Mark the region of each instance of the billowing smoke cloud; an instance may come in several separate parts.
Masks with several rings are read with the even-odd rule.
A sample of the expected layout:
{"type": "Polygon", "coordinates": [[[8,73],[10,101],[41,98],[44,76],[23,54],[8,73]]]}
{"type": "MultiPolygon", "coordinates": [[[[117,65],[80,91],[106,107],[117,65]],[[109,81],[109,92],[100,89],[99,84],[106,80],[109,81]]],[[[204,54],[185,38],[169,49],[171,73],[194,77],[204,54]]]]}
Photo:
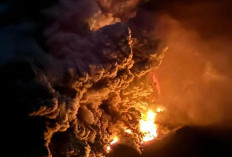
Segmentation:
{"type": "MultiPolygon", "coordinates": [[[[100,156],[106,154],[106,147],[110,142],[114,136],[122,137],[120,143],[131,146],[140,152],[140,147],[139,120],[141,116],[141,112],[146,110],[149,104],[154,106],[157,93],[156,89],[151,86],[152,82],[152,78],[148,74],[153,68],[158,66],[162,57],[162,46],[157,38],[150,38],[147,31],[139,33],[135,23],[131,24],[127,21],[135,16],[136,10],[141,2],[137,0],[120,1],[108,0],[110,1],[74,0],[61,1],[51,8],[42,9],[34,14],[40,18],[32,18],[26,11],[26,15],[10,27],[3,27],[1,33],[7,37],[8,42],[13,44],[12,49],[8,47],[3,49],[10,51],[7,55],[3,54],[4,58],[2,63],[1,72],[1,80],[4,88],[16,92],[14,105],[15,104],[24,106],[24,119],[28,135],[28,145],[32,142],[35,148],[24,155],[29,156],[52,156],[56,157],[67,156],[100,156]],[[133,134],[125,136],[124,128],[132,130],[133,134]],[[30,134],[36,134],[38,140],[31,138],[30,134]],[[36,36],[37,32],[40,36],[36,36]]],[[[4,3],[10,7],[11,4],[4,3]]]]}
{"type": "MultiPolygon", "coordinates": [[[[189,124],[199,125],[231,121],[231,74],[230,70],[231,64],[231,35],[230,22],[225,21],[230,16],[227,1],[195,2],[184,3],[180,1],[175,2],[163,1],[163,2],[132,0],[121,1],[117,0],[63,0],[59,2],[51,2],[37,1],[29,2],[25,0],[21,2],[12,1],[1,3],[0,8],[1,25],[0,32],[1,49],[0,58],[0,77],[1,89],[5,92],[3,96],[11,112],[13,107],[18,113],[23,113],[23,119],[26,125],[24,129],[26,147],[25,156],[100,156],[106,154],[106,147],[114,136],[119,136],[121,144],[127,145],[140,151],[140,137],[138,125],[141,114],[150,104],[151,109],[158,101],[155,97],[160,93],[160,100],[166,107],[166,112],[157,120],[162,124],[178,126],[189,124]],[[169,48],[160,70],[156,71],[152,69],[160,65],[164,46],[161,41],[165,41],[169,48]],[[125,136],[124,127],[132,130],[135,134],[125,136]],[[158,78],[153,74],[158,73],[158,78]]],[[[22,123],[16,116],[14,123],[22,123]]]]}

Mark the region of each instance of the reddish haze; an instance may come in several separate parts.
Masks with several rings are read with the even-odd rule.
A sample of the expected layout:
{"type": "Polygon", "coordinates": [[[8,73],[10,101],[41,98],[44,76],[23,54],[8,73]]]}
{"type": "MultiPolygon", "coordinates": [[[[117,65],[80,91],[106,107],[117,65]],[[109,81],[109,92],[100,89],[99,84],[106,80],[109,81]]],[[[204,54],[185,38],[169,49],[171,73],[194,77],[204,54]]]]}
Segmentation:
{"type": "Polygon", "coordinates": [[[166,42],[169,48],[160,67],[156,72],[160,83],[161,91],[161,100],[167,108],[167,116],[165,120],[173,124],[194,125],[201,125],[217,123],[226,123],[232,120],[231,111],[232,113],[232,98],[231,100],[232,86],[231,82],[232,80],[232,44],[232,30],[231,13],[230,5],[225,1],[215,2],[217,1],[201,2],[196,2],[186,3],[179,1],[177,2],[166,3],[160,11],[158,33],[166,42]]]}

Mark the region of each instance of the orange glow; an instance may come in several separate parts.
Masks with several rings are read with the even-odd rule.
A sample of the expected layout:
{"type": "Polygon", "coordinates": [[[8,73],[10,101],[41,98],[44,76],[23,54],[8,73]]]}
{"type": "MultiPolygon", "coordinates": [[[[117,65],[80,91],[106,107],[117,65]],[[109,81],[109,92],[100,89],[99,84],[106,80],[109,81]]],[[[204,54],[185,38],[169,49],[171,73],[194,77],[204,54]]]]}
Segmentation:
{"type": "Polygon", "coordinates": [[[142,142],[144,142],[152,140],[156,137],[157,137],[157,127],[155,123],[156,113],[155,113],[151,110],[147,110],[149,111],[146,114],[142,114],[142,116],[140,122],[140,130],[143,134],[144,135],[142,139],[142,142]]]}
{"type": "Polygon", "coordinates": [[[133,132],[129,129],[125,129],[125,132],[129,134],[131,134],[133,132]]]}
{"type": "Polygon", "coordinates": [[[109,143],[111,144],[106,147],[106,151],[108,154],[111,150],[111,145],[113,145],[117,143],[119,139],[117,139],[119,138],[115,136],[111,142],[109,143]]]}
{"type": "Polygon", "coordinates": [[[108,145],[106,148],[107,153],[109,153],[111,149],[112,148],[108,145]]]}
{"type": "Polygon", "coordinates": [[[112,145],[118,142],[118,137],[114,137],[113,141],[111,141],[110,145],[112,145]]]}
{"type": "Polygon", "coordinates": [[[164,111],[164,109],[162,108],[157,108],[156,111],[158,113],[164,111]]]}

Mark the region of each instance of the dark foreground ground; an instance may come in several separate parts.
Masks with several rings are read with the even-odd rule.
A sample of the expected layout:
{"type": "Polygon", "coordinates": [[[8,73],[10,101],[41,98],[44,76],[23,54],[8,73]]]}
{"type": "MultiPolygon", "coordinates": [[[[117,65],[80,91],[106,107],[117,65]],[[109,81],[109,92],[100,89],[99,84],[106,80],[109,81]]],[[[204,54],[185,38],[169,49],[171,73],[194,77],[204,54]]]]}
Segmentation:
{"type": "Polygon", "coordinates": [[[118,145],[114,147],[112,151],[109,155],[109,157],[167,157],[210,157],[214,156],[221,157],[232,157],[232,127],[220,126],[211,126],[209,127],[184,127],[178,130],[174,133],[170,135],[162,140],[158,141],[154,141],[154,142],[144,147],[143,154],[139,155],[136,151],[131,148],[122,145],[118,145]]]}

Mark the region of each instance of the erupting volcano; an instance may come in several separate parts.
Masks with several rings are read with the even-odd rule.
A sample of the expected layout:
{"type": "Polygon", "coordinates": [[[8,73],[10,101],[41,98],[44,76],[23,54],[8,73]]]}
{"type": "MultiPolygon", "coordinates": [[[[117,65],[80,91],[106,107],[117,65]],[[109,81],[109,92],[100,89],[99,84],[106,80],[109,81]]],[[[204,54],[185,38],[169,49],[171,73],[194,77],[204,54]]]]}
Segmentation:
{"type": "Polygon", "coordinates": [[[111,146],[121,144],[129,146],[141,153],[142,149],[142,143],[152,140],[157,137],[157,124],[154,123],[158,112],[152,112],[151,108],[156,108],[159,103],[158,98],[160,91],[158,83],[152,70],[160,65],[164,53],[167,49],[159,38],[149,34],[151,30],[146,27],[140,27],[137,22],[136,13],[138,5],[143,5],[144,1],[132,0],[127,2],[110,0],[111,1],[75,0],[63,0],[52,10],[58,14],[52,16],[47,26],[43,32],[46,38],[46,44],[49,50],[49,54],[42,53],[46,59],[44,64],[39,58],[34,58],[34,62],[26,62],[32,74],[32,86],[28,85],[33,89],[27,88],[29,94],[32,89],[34,94],[42,90],[41,95],[33,95],[29,101],[29,96],[25,96],[28,107],[27,113],[31,118],[36,117],[44,121],[45,129],[43,130],[44,144],[48,156],[103,156],[111,151],[111,146]],[[32,87],[35,83],[35,89],[32,87]]]}
{"type": "MultiPolygon", "coordinates": [[[[54,0],[50,1],[36,0],[32,2],[27,0],[18,1],[13,0],[0,2],[0,50],[0,85],[3,92],[2,106],[10,107],[4,111],[15,110],[17,114],[11,113],[14,117],[12,124],[22,124],[18,115],[22,115],[25,125],[22,129],[24,134],[24,157],[92,157],[155,156],[159,157],[179,156],[188,156],[187,148],[192,148],[194,152],[206,154],[202,148],[212,137],[207,136],[197,129],[192,131],[191,127],[225,124],[231,124],[231,94],[232,90],[231,81],[232,75],[230,69],[232,57],[231,40],[222,30],[226,30],[229,35],[231,30],[230,23],[224,22],[222,17],[230,15],[224,7],[229,5],[217,5],[217,1],[207,2],[160,1],[152,0],[54,0]],[[210,17],[218,17],[221,22],[216,22],[210,17]],[[180,144],[186,143],[186,147],[180,144]],[[203,21],[208,21],[207,25],[203,21]],[[204,20],[200,19],[199,14],[204,20]]],[[[227,150],[228,142],[222,138],[222,151],[227,150]]]]}

